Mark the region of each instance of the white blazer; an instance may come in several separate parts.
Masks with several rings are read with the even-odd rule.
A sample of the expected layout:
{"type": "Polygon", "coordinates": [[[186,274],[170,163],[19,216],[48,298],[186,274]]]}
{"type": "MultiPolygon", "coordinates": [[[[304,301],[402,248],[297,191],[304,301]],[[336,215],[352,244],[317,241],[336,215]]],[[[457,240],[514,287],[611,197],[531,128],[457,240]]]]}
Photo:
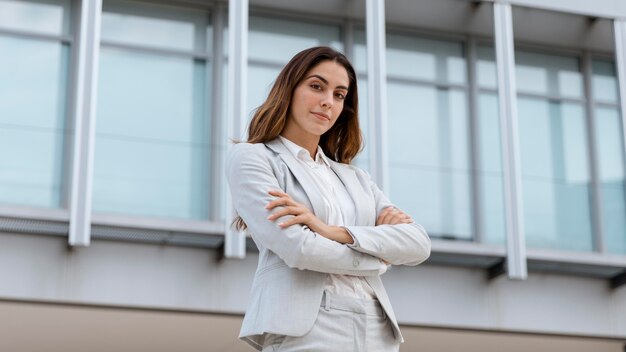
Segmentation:
{"type": "Polygon", "coordinates": [[[259,249],[259,260],[252,286],[251,295],[239,337],[261,351],[262,346],[262,334],[267,333],[295,336],[305,335],[313,326],[320,306],[326,278],[329,273],[363,276],[373,289],[392,325],[395,337],[399,342],[403,341],[391,304],[379,276],[388,269],[382,259],[393,265],[416,265],[429,258],[431,246],[429,237],[423,227],[417,223],[375,226],[377,215],[385,208],[393,205],[364,171],[351,165],[330,161],[332,169],[343,183],[356,205],[356,223],[345,226],[355,239],[354,245],[344,245],[317,234],[304,225],[295,225],[282,229],[277,225],[292,216],[284,216],[274,221],[266,220],[270,213],[265,207],[274,197],[267,193],[271,190],[282,190],[291,196],[295,201],[305,205],[318,217],[325,218],[325,209],[323,200],[310,176],[278,138],[264,144],[237,143],[232,149],[227,160],[227,176],[235,209],[248,226],[248,231],[259,249]]]}

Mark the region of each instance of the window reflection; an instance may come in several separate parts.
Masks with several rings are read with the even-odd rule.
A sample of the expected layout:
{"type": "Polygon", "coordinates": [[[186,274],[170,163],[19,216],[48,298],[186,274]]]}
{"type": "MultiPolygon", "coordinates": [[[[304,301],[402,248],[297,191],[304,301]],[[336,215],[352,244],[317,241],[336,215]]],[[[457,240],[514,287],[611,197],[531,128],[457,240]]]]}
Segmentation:
{"type": "Polygon", "coordinates": [[[247,100],[247,105],[249,113],[247,118],[251,119],[257,108],[264,102],[267,97],[276,77],[280,73],[280,68],[258,66],[250,65],[248,72],[249,78],[247,100]]]}
{"type": "Polygon", "coordinates": [[[367,99],[368,95],[368,81],[366,76],[358,76],[358,85],[359,103],[358,107],[359,111],[359,125],[361,129],[364,141],[363,146],[363,150],[358,154],[353,163],[364,170],[369,170],[370,166],[370,160],[371,144],[370,129],[369,127],[367,99]]]}
{"type": "Polygon", "coordinates": [[[58,1],[52,2],[44,1],[32,2],[8,0],[0,1],[0,28],[23,31],[57,35],[69,34],[69,1],[58,1]]]}
{"type": "Polygon", "coordinates": [[[354,34],[353,57],[350,58],[353,65],[356,71],[359,72],[365,73],[367,69],[367,55],[366,38],[366,34],[364,30],[360,29],[355,31],[354,34]]]}
{"type": "Polygon", "coordinates": [[[113,41],[119,43],[190,51],[194,50],[194,24],[186,22],[160,18],[150,18],[118,13],[104,12],[102,15],[102,32],[101,36],[103,41],[113,41]]]}
{"type": "Polygon", "coordinates": [[[69,47],[60,43],[7,37],[0,36],[0,105],[0,150],[5,151],[0,154],[0,203],[17,204],[41,207],[62,207],[62,167],[64,163],[64,144],[72,138],[66,126],[66,87],[69,47]]]}
{"type": "Polygon", "coordinates": [[[386,41],[387,49],[386,53],[387,67],[387,72],[390,77],[396,77],[464,84],[466,80],[465,58],[464,58],[462,45],[455,42],[439,41],[414,37],[400,35],[388,34],[386,41]]]}
{"type": "Polygon", "coordinates": [[[482,241],[487,243],[504,244],[506,233],[504,207],[504,178],[502,164],[502,144],[500,130],[500,118],[498,109],[497,80],[494,48],[480,45],[476,49],[476,64],[477,84],[480,90],[477,99],[477,110],[475,134],[478,155],[477,160],[478,202],[480,206],[480,228],[482,241]]]}
{"type": "Polygon", "coordinates": [[[622,151],[622,140],[620,114],[616,108],[607,108],[599,107],[595,109],[596,125],[596,132],[600,185],[601,189],[603,229],[605,234],[607,251],[614,253],[626,254],[626,212],[624,158],[622,151]]]}
{"type": "Polygon", "coordinates": [[[165,17],[143,17],[137,14],[138,8],[144,8],[147,14],[154,15],[162,10],[151,6],[126,3],[122,6],[117,3],[115,10],[127,9],[129,14],[105,12],[106,21],[103,20],[103,30],[110,40],[123,41],[129,45],[158,46],[187,51],[188,55],[168,55],[148,52],[139,48],[115,48],[103,44],[100,53],[100,62],[94,171],[93,207],[98,212],[205,220],[209,215],[211,142],[210,93],[211,71],[207,60],[193,58],[192,53],[202,48],[199,44],[209,40],[205,37],[208,14],[203,12],[177,11],[173,10],[165,17]],[[123,37],[119,29],[129,30],[123,37]],[[162,29],[170,33],[162,36],[162,29]]]}
{"type": "Polygon", "coordinates": [[[482,203],[481,219],[483,240],[488,243],[504,244],[505,238],[504,205],[504,190],[501,145],[500,125],[498,107],[498,99],[496,93],[481,93],[478,99],[477,134],[477,140],[480,164],[478,172],[480,205],[482,203]]]}
{"type": "Polygon", "coordinates": [[[522,173],[526,238],[528,246],[533,247],[566,249],[591,251],[592,247],[589,189],[589,176],[585,118],[582,104],[548,102],[542,99],[519,97],[518,102],[520,144],[522,163],[522,173]]]}
{"type": "Polygon", "coordinates": [[[465,96],[464,91],[450,90],[391,82],[388,86],[389,106],[388,134],[394,137],[389,139],[389,151],[390,197],[401,208],[419,220],[433,235],[467,239],[471,238],[471,219],[467,127],[465,96]]]}
{"type": "MultiPolygon", "coordinates": [[[[532,247],[592,251],[593,234],[591,229],[590,176],[587,139],[587,125],[583,100],[582,77],[578,58],[520,51],[516,51],[519,133],[521,152],[524,212],[527,246],[532,247]],[[582,103],[567,103],[564,98],[580,99],[582,103]]],[[[605,105],[595,107],[598,158],[603,229],[609,252],[626,253],[626,209],[624,191],[624,166],[621,143],[621,128],[617,105],[617,83],[613,63],[603,60],[594,60],[592,81],[595,100],[605,105]]],[[[485,216],[481,218],[484,238],[487,242],[503,243],[504,238],[495,234],[505,232],[502,212],[501,173],[498,125],[497,96],[489,91],[497,85],[493,48],[477,46],[477,83],[482,90],[479,94],[478,109],[478,134],[480,153],[480,203],[485,216]]]]}
{"type": "Polygon", "coordinates": [[[464,89],[440,86],[440,84],[466,84],[466,63],[463,53],[463,47],[460,42],[444,41],[401,35],[387,34],[388,109],[388,136],[389,194],[394,203],[413,216],[428,229],[432,236],[459,239],[472,239],[472,218],[469,161],[469,130],[467,116],[466,93],[464,89]]]}
{"type": "Polygon", "coordinates": [[[342,52],[343,46],[340,40],[340,31],[339,26],[325,25],[313,23],[301,22],[256,16],[251,16],[249,22],[249,47],[248,51],[250,59],[261,60],[278,64],[283,65],[296,54],[300,51],[310,47],[319,46],[330,46],[342,52]]]}
{"type": "Polygon", "coordinates": [[[518,92],[575,98],[583,98],[582,74],[580,73],[579,60],[576,58],[550,55],[521,51],[516,51],[516,79],[518,92]]]}
{"type": "Polygon", "coordinates": [[[476,71],[477,69],[477,83],[479,87],[484,88],[497,88],[497,73],[495,59],[495,53],[493,47],[479,46],[477,48],[476,71]]]}
{"type": "Polygon", "coordinates": [[[594,60],[592,66],[593,76],[592,78],[594,98],[597,101],[612,103],[618,103],[618,87],[615,66],[612,62],[601,60],[594,60]]]}

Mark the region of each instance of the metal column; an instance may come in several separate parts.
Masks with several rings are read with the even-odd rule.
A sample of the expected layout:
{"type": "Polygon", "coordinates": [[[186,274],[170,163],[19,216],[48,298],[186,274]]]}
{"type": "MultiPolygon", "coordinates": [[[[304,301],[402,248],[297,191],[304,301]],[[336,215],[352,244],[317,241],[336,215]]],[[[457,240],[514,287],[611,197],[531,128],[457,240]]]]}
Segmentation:
{"type": "Polygon", "coordinates": [[[471,164],[472,211],[471,215],[473,219],[472,223],[473,241],[479,243],[484,243],[484,225],[483,210],[482,206],[483,202],[481,188],[482,186],[480,178],[481,158],[479,141],[481,136],[479,130],[478,103],[479,95],[477,79],[477,46],[476,42],[472,36],[468,36],[466,43],[468,92],[467,99],[469,118],[468,117],[470,135],[468,148],[471,156],[470,160],[471,164]]]}
{"type": "MultiPolygon", "coordinates": [[[[231,139],[238,140],[242,139],[247,117],[246,97],[247,91],[247,58],[248,36],[248,0],[229,0],[229,43],[228,76],[227,132],[226,151],[230,149],[231,139]]],[[[235,213],[229,191],[227,189],[225,213],[226,224],[224,250],[224,257],[229,258],[244,258],[246,254],[246,236],[244,232],[240,232],[231,227],[230,223],[235,213]]]]}
{"type": "Polygon", "coordinates": [[[386,49],[385,38],[385,0],[366,0],[366,29],[367,51],[368,93],[369,134],[370,152],[370,173],[384,193],[389,191],[388,183],[387,148],[387,103],[386,64],[385,53],[386,49]]]}
{"type": "Polygon", "coordinates": [[[614,22],[614,35],[615,41],[616,61],[619,90],[619,96],[622,132],[622,152],[626,154],[626,19],[616,19],[614,22]]]}
{"type": "Polygon", "coordinates": [[[212,101],[211,116],[211,139],[214,143],[215,147],[211,148],[210,155],[210,174],[211,184],[209,194],[210,192],[209,221],[222,222],[224,207],[224,198],[230,195],[224,193],[225,176],[224,171],[224,155],[229,143],[227,139],[228,136],[225,131],[228,122],[224,116],[225,108],[223,99],[224,95],[225,80],[223,72],[225,63],[224,56],[224,42],[223,38],[225,27],[225,22],[226,8],[225,4],[217,3],[211,15],[212,17],[213,36],[212,40],[213,44],[211,65],[212,69],[211,96],[206,97],[212,101]]]}
{"type": "Polygon", "coordinates": [[[587,138],[589,145],[588,151],[590,166],[590,184],[591,190],[590,194],[591,202],[591,213],[593,237],[593,250],[600,253],[606,253],[604,234],[604,227],[602,221],[602,194],[600,185],[598,144],[596,130],[596,119],[594,105],[594,99],[592,79],[593,79],[592,58],[591,54],[586,50],[582,57],[582,70],[584,78],[584,90],[586,98],[585,105],[587,134],[587,138]]]}
{"type": "Polygon", "coordinates": [[[518,122],[515,71],[514,42],[512,24],[512,10],[510,4],[495,2],[494,7],[494,22],[499,108],[504,178],[504,189],[506,229],[507,269],[509,278],[522,280],[527,278],[527,271],[523,208],[520,151],[518,137],[518,122]]]}
{"type": "Polygon", "coordinates": [[[80,25],[77,44],[76,63],[74,112],[74,137],[71,174],[71,186],[69,208],[70,213],[69,234],[69,246],[89,246],[90,239],[92,199],[93,167],[95,136],[97,90],[102,0],[83,0],[80,5],[80,25]]]}

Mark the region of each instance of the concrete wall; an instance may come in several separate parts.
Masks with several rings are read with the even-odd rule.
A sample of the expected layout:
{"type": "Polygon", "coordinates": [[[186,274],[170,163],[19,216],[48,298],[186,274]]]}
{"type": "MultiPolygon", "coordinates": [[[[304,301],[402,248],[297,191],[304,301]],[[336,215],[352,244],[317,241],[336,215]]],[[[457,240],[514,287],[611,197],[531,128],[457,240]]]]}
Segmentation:
{"type": "MultiPolygon", "coordinates": [[[[96,307],[91,306],[28,303],[0,301],[0,350],[15,352],[45,351],[50,352],[85,351],[96,352],[129,351],[169,352],[173,351],[196,352],[248,352],[253,350],[246,344],[238,340],[237,336],[241,322],[241,316],[233,316],[198,313],[96,307]]],[[[454,351],[473,352],[561,352],[623,352],[624,341],[560,336],[541,336],[535,335],[401,326],[406,341],[401,347],[402,352],[450,352],[454,351]]]]}
{"type": "MultiPolygon", "coordinates": [[[[246,259],[217,261],[217,250],[95,240],[88,248],[68,249],[64,237],[1,233],[0,241],[0,299],[69,303],[210,313],[231,313],[240,314],[244,313],[257,257],[251,252],[246,259]]],[[[626,339],[626,286],[612,291],[605,280],[531,272],[527,281],[510,281],[504,276],[488,282],[484,270],[457,267],[424,265],[416,267],[393,267],[383,278],[401,323],[407,325],[534,333],[542,333],[626,339]]]]}

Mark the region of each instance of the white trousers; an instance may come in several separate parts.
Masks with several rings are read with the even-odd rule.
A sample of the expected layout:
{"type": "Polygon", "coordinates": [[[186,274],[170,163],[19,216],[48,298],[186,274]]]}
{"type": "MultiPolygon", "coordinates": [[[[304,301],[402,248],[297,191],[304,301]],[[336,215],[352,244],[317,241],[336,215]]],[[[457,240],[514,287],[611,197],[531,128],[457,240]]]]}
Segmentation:
{"type": "Polygon", "coordinates": [[[342,296],[332,295],[325,291],[323,297],[317,319],[312,329],[303,336],[290,336],[270,334],[266,334],[262,352],[298,352],[302,351],[315,352],[346,352],[350,351],[359,352],[399,352],[399,343],[394,337],[392,328],[378,301],[358,299],[342,296]]]}

